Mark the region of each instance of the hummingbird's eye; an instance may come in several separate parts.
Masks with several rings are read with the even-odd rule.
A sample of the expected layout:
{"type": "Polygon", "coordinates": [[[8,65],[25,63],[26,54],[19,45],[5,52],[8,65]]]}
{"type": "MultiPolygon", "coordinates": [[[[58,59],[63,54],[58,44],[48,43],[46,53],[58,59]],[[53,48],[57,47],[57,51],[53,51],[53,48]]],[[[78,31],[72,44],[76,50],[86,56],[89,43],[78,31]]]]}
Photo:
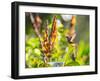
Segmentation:
{"type": "Polygon", "coordinates": [[[67,36],[66,37],[68,42],[70,43],[71,38],[67,36]]]}

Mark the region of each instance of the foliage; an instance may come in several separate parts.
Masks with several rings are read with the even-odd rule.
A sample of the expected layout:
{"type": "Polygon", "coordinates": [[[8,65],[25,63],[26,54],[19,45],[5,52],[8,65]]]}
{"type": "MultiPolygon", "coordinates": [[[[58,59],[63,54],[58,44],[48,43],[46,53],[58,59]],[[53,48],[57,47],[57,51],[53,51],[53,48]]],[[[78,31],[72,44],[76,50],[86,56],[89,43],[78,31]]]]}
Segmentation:
{"type": "MultiPolygon", "coordinates": [[[[69,28],[68,27],[69,25],[68,24],[70,21],[68,22],[63,21],[63,19],[60,14],[56,15],[58,20],[57,21],[57,38],[52,51],[51,54],[52,55],[50,59],[50,62],[63,62],[64,64],[64,66],[76,66],[85,65],[89,65],[89,53],[90,49],[89,45],[89,41],[87,42],[83,39],[87,37],[82,36],[84,37],[81,39],[77,39],[80,40],[76,43],[78,43],[77,51],[77,55],[75,60],[73,60],[71,56],[73,52],[74,49],[75,51],[75,48],[71,46],[68,42],[66,38],[66,33],[67,33],[69,28]],[[66,24],[67,23],[67,26],[66,24]]],[[[30,68],[45,67],[53,67],[49,64],[47,64],[45,65],[43,58],[43,54],[41,46],[39,39],[35,33],[33,29],[31,24],[26,24],[26,29],[29,29],[25,31],[28,31],[30,30],[34,32],[30,32],[26,33],[25,51],[26,53],[26,68],[30,68]]],[[[45,30],[45,28],[44,24],[48,18],[49,23],[48,25],[49,29],[51,29],[53,16],[54,15],[56,14],[51,15],[53,14],[46,14],[46,17],[45,14],[42,14],[41,19],[42,17],[42,21],[41,34],[42,35],[45,30]]],[[[28,19],[27,18],[29,17],[26,17],[26,21],[27,23],[31,21],[28,19]]],[[[76,33],[83,34],[79,32],[78,32],[76,33]]],[[[76,22],[78,23],[77,26],[78,28],[78,24],[80,23],[76,22]]],[[[77,18],[78,20],[78,15],[77,18]]],[[[88,36],[87,34],[86,36],[88,36]]]]}

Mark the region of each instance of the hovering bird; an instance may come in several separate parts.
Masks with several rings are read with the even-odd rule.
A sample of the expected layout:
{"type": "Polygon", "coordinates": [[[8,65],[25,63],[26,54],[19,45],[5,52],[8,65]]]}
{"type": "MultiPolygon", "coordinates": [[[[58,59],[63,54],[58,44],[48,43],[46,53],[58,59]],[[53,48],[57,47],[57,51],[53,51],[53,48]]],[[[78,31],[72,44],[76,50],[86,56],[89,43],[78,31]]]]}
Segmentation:
{"type": "Polygon", "coordinates": [[[70,26],[69,31],[66,36],[67,39],[69,43],[74,43],[74,40],[76,36],[75,26],[76,22],[76,17],[74,16],[72,16],[71,22],[70,26]]]}
{"type": "Polygon", "coordinates": [[[73,53],[71,55],[72,60],[75,61],[75,60],[77,53],[77,43],[75,43],[76,33],[75,27],[76,23],[76,17],[74,16],[72,16],[71,22],[70,26],[69,31],[66,36],[68,42],[71,46],[75,48],[73,51],[73,53]]]}

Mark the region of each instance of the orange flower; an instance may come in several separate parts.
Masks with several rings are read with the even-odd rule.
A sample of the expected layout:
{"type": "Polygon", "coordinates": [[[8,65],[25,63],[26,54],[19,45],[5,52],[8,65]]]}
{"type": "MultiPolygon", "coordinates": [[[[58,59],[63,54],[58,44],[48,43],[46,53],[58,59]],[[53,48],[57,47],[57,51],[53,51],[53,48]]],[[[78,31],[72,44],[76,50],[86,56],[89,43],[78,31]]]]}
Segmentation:
{"type": "Polygon", "coordinates": [[[54,16],[52,27],[50,38],[50,49],[52,49],[54,45],[57,35],[57,23],[56,16],[54,16]]]}

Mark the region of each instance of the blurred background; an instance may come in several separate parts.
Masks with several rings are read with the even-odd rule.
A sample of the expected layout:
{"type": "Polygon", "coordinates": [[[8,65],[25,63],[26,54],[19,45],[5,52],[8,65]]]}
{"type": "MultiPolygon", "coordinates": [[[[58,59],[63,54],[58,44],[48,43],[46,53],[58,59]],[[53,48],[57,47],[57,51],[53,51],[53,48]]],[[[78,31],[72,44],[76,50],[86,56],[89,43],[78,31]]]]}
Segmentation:
{"type": "MultiPolygon", "coordinates": [[[[41,21],[41,27],[38,28],[42,36],[43,36],[43,35],[45,31],[46,26],[46,22],[48,19],[49,36],[51,31],[53,21],[53,17],[56,16],[57,18],[57,39],[55,45],[51,54],[52,54],[52,56],[50,60],[50,62],[63,62],[64,64],[64,66],[76,66],[89,65],[89,49],[90,51],[89,42],[89,16],[87,15],[82,15],[68,14],[57,14],[41,13],[32,13],[34,20],[36,15],[37,15],[40,17],[41,21]],[[74,50],[73,47],[70,46],[66,38],[66,35],[69,30],[71,21],[73,15],[76,17],[76,23],[75,27],[76,35],[75,41],[78,45],[77,54],[76,60],[74,61],[71,56],[72,50],[74,50]]],[[[25,18],[26,35],[25,44],[26,45],[25,49],[26,55],[26,59],[25,64],[26,62],[26,68],[32,68],[45,67],[44,61],[43,60],[43,56],[42,56],[43,54],[41,50],[42,50],[38,36],[37,36],[31,21],[29,12],[26,12],[25,15],[26,20],[25,18]]],[[[50,67],[52,66],[47,66],[50,67]]]]}

